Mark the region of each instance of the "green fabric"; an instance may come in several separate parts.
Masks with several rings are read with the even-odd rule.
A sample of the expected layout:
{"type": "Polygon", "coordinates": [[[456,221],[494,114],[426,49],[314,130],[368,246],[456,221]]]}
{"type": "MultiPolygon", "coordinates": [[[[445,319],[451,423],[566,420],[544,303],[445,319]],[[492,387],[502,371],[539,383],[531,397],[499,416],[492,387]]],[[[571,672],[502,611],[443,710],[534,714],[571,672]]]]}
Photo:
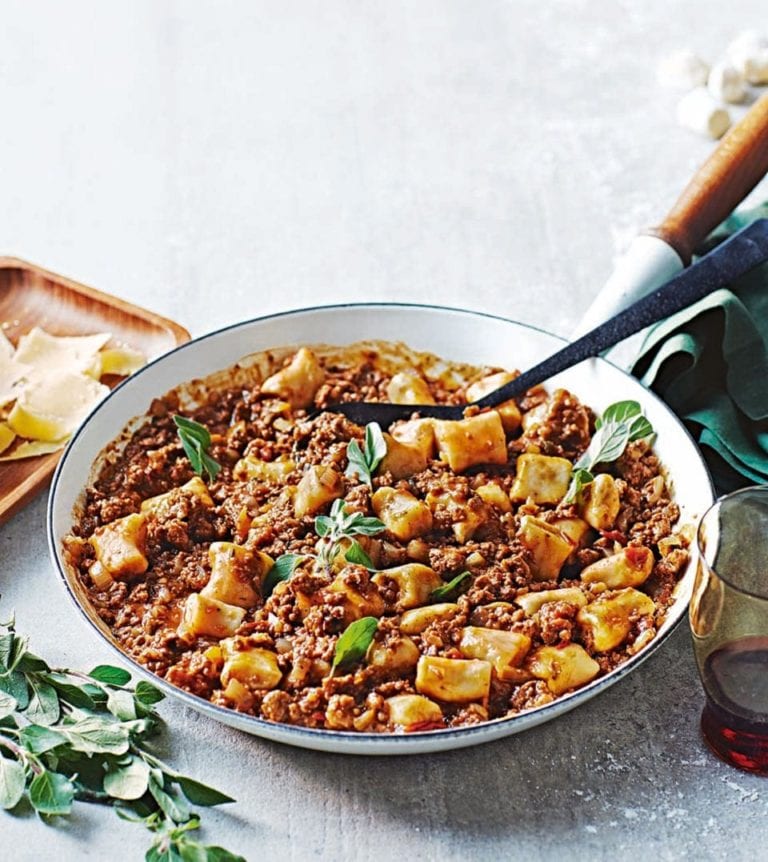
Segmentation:
{"type": "MultiPolygon", "coordinates": [[[[652,328],[647,335],[631,372],[662,398],[684,422],[703,451],[719,491],[724,492],[749,484],[768,483],[768,267],[767,263],[734,283],[730,289],[720,290],[652,328]]],[[[767,203],[754,209],[735,213],[710,237],[704,250],[708,250],[756,218],[768,216],[767,203]]]]}

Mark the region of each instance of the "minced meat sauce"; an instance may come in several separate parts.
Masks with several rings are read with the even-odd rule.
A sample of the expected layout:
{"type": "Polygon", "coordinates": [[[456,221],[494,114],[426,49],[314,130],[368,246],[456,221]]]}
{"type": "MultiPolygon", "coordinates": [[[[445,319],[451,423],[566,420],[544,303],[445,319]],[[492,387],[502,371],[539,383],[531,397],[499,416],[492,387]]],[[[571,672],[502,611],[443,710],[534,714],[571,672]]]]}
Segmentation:
{"type": "Polygon", "coordinates": [[[246,385],[218,386],[191,410],[177,391],[155,401],[142,424],[103,460],[64,548],[94,607],[124,652],[170,683],[220,705],[277,722],[346,731],[409,732],[470,725],[539,707],[611,671],[648,643],[663,620],[688,559],[687,540],[674,529],[679,516],[654,453],[646,441],[630,442],[618,460],[598,466],[594,482],[565,504],[573,463],[589,446],[596,418],[572,393],[537,388],[491,415],[470,411],[457,423],[418,420],[419,402],[464,404],[511,378],[497,369],[418,364],[411,352],[401,365],[374,350],[317,350],[288,354],[246,385]],[[341,400],[395,400],[413,405],[414,419],[382,431],[387,451],[370,479],[349,467],[350,440],[365,453],[366,430],[337,413],[313,411],[341,400]],[[221,468],[216,476],[196,475],[180,441],[173,415],[181,414],[205,427],[212,437],[207,452],[221,468]],[[333,512],[380,520],[381,527],[343,538],[330,550],[315,521],[333,512]],[[378,622],[363,652],[336,662],[340,635],[367,616],[378,622]],[[276,577],[274,562],[292,563],[276,577]],[[352,544],[365,553],[347,560],[352,544]]]}

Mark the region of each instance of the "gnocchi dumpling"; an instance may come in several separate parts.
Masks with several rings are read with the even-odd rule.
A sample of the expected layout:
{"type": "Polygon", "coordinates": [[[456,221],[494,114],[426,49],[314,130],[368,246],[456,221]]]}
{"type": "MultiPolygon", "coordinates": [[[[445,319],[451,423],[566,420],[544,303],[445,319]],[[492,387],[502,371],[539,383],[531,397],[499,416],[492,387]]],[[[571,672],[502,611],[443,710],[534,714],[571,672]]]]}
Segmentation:
{"type": "Polygon", "coordinates": [[[656,610],[653,600],[645,594],[632,588],[627,588],[615,593],[600,595],[593,601],[579,611],[577,619],[586,642],[597,652],[608,652],[623,643],[630,631],[633,619],[643,616],[652,616],[656,610]]]}
{"type": "Polygon", "coordinates": [[[526,515],[522,518],[520,530],[518,536],[523,545],[531,552],[532,560],[532,572],[535,580],[542,581],[555,579],[559,574],[560,570],[571,553],[574,547],[573,543],[567,538],[555,527],[530,515],[526,515]]]}
{"type": "Polygon", "coordinates": [[[461,472],[478,464],[505,464],[507,460],[506,440],[500,416],[495,410],[460,420],[434,420],[434,427],[439,455],[454,472],[461,472]]]}
{"type": "Polygon", "coordinates": [[[145,555],[146,525],[144,515],[134,513],[98,528],[89,539],[101,570],[113,578],[128,578],[143,574],[147,571],[149,564],[145,555]]]}
{"type": "Polygon", "coordinates": [[[237,607],[197,593],[191,593],[184,603],[182,619],[177,631],[180,638],[191,639],[202,636],[207,636],[221,639],[234,635],[244,619],[245,612],[243,608],[237,607]]]}
{"type": "Polygon", "coordinates": [[[588,566],[582,571],[580,577],[584,584],[602,583],[610,589],[639,586],[647,580],[653,570],[654,562],[654,556],[651,550],[643,546],[628,546],[617,553],[597,561],[588,566]]]}
{"type": "Polygon", "coordinates": [[[457,703],[486,700],[490,690],[492,664],[488,661],[469,659],[453,659],[435,656],[422,656],[417,664],[416,687],[418,692],[441,701],[457,703]]]}
{"type": "Polygon", "coordinates": [[[577,644],[572,643],[562,646],[541,646],[530,654],[526,663],[528,669],[534,677],[544,680],[552,693],[558,695],[588,683],[599,673],[600,667],[597,661],[591,658],[584,648],[577,644]]]}
{"type": "Polygon", "coordinates": [[[396,489],[389,487],[381,487],[372,495],[371,504],[376,515],[384,524],[387,530],[398,540],[406,542],[426,534],[432,529],[432,514],[428,506],[408,491],[396,489]]]}
{"type": "Polygon", "coordinates": [[[531,638],[524,633],[507,631],[471,626],[467,626],[462,631],[459,649],[466,658],[479,659],[490,662],[501,680],[517,680],[519,672],[518,668],[531,647],[531,638]]]}
{"type": "Polygon", "coordinates": [[[265,380],[260,387],[263,393],[277,396],[288,402],[295,408],[306,408],[311,404],[317,391],[325,380],[325,373],[319,361],[313,352],[306,348],[301,348],[293,357],[288,365],[265,380]]]}
{"type": "Polygon", "coordinates": [[[572,463],[564,458],[528,453],[519,456],[517,460],[517,474],[510,493],[511,500],[524,501],[529,499],[538,504],[557,504],[565,495],[569,486],[572,469],[572,463]]]}

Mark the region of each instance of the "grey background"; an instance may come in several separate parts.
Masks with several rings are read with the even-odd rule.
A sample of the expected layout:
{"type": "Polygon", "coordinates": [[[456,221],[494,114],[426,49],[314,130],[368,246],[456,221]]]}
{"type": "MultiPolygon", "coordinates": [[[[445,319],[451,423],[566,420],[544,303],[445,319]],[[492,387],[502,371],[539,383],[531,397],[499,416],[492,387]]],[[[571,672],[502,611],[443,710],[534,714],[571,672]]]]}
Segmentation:
{"type": "MultiPolygon", "coordinates": [[[[0,11],[0,248],[178,319],[196,335],[242,318],[317,302],[381,299],[438,302],[496,312],[567,334],[634,232],[660,218],[711,144],[675,126],[675,96],[656,86],[654,64],[668,49],[690,45],[713,59],[736,31],[768,24],[762,0],[649,0],[549,2],[341,2],[3,2],[0,11]]],[[[161,708],[173,731],[163,742],[173,764],[232,793],[239,804],[204,815],[206,837],[254,859],[635,859],[753,859],[765,854],[768,789],[762,780],[723,766],[702,747],[697,728],[701,694],[685,629],[681,627],[659,653],[626,680],[580,710],[516,738],[455,753],[409,759],[359,759],[294,750],[240,735],[167,701],[161,708]]],[[[44,540],[44,500],[42,496],[0,531],[0,610],[15,607],[20,627],[51,661],[87,667],[110,656],[83,624],[54,579],[44,540]]],[[[30,816],[0,816],[1,857],[19,860],[142,859],[146,836],[108,812],[80,805],[71,821],[47,827],[30,816]]]]}

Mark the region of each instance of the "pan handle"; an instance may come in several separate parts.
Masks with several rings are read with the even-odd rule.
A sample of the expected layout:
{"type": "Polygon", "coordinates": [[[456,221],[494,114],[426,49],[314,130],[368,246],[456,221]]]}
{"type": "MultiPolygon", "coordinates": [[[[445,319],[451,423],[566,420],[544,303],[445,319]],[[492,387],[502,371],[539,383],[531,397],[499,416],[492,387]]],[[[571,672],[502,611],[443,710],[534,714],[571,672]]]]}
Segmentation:
{"type": "Polygon", "coordinates": [[[768,94],[754,104],[739,123],[728,132],[707,160],[698,170],[660,225],[644,232],[663,240],[675,249],[685,266],[689,264],[694,251],[711,231],[726,218],[768,172],[768,94]]]}

